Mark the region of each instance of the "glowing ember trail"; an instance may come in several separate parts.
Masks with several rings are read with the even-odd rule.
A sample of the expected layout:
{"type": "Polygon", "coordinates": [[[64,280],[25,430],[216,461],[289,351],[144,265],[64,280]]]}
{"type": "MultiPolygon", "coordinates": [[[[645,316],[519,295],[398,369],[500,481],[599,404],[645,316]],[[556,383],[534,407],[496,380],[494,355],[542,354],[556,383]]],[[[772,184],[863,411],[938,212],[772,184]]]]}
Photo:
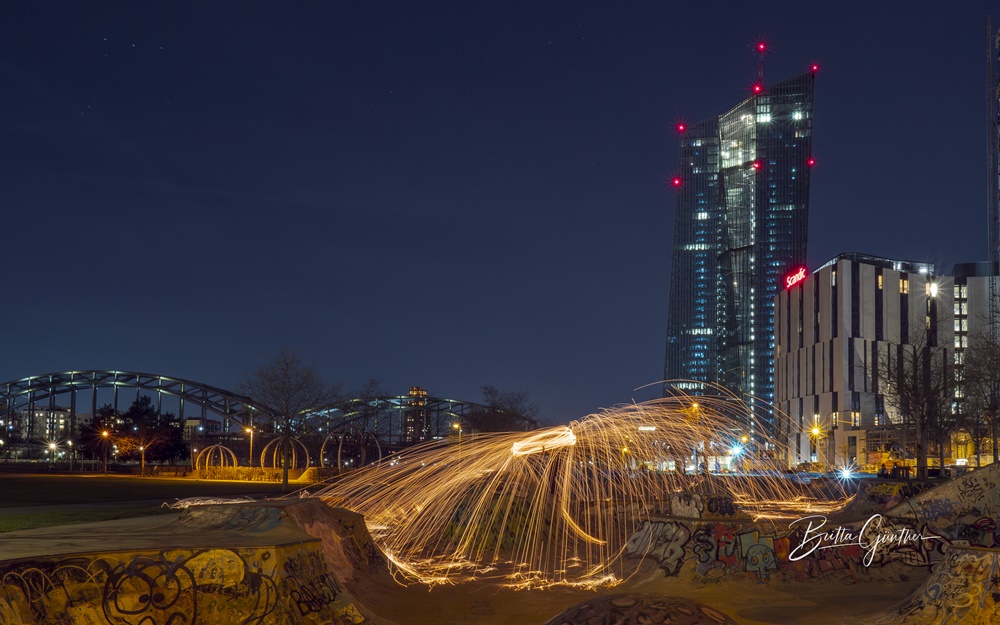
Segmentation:
{"type": "Polygon", "coordinates": [[[541,431],[522,440],[514,442],[511,448],[512,455],[526,455],[555,450],[562,447],[575,445],[576,438],[570,427],[564,427],[541,431]]]}
{"type": "MultiPolygon", "coordinates": [[[[489,433],[433,442],[409,449],[389,462],[355,471],[317,494],[333,505],[343,506],[364,515],[374,539],[388,556],[398,578],[433,584],[485,579],[516,588],[562,585],[589,587],[615,584],[634,573],[641,559],[626,552],[629,540],[643,521],[668,516],[687,516],[679,502],[692,493],[732,502],[734,516],[745,519],[786,519],[833,509],[837,504],[804,497],[800,486],[785,473],[789,464],[786,446],[761,434],[772,427],[744,401],[720,389],[718,396],[677,396],[595,413],[569,425],[524,433],[489,433]]],[[[797,431],[783,414],[775,413],[773,423],[780,440],[797,431]]]]}

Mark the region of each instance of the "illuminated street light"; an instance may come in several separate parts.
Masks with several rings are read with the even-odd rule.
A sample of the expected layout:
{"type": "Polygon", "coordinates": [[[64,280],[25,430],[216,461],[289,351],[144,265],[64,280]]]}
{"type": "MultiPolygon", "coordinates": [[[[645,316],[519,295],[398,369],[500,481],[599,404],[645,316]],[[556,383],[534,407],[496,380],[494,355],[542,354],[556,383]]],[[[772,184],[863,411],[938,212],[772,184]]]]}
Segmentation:
{"type": "Polygon", "coordinates": [[[102,436],[104,440],[104,446],[105,450],[104,459],[104,475],[107,476],[108,470],[108,462],[109,442],[108,438],[110,433],[106,430],[102,432],[102,436]]]}
{"type": "Polygon", "coordinates": [[[249,464],[252,468],[253,464],[253,429],[254,428],[250,427],[245,428],[245,432],[249,434],[250,438],[249,457],[249,464]]]}
{"type": "MultiPolygon", "coordinates": [[[[810,435],[813,440],[813,445],[815,448],[817,456],[817,461],[822,461],[824,455],[820,446],[820,439],[823,438],[823,429],[815,422],[813,426],[810,430],[810,435]]],[[[826,462],[822,462],[824,472],[826,471],[829,460],[827,456],[826,462]]]]}

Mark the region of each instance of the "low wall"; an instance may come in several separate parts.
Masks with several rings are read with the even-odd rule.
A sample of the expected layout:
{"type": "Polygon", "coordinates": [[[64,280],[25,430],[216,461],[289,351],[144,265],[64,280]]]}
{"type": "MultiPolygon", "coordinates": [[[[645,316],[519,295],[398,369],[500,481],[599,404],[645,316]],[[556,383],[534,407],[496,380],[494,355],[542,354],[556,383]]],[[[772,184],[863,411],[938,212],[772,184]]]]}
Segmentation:
{"type": "MultiPolygon", "coordinates": [[[[196,506],[170,522],[165,548],[106,550],[0,561],[0,625],[57,624],[165,625],[175,623],[194,625],[330,623],[336,625],[359,624],[367,621],[337,578],[320,539],[310,537],[289,521],[284,506],[227,506],[196,506]],[[240,536],[248,544],[274,541],[270,546],[218,546],[228,542],[240,543],[240,536]]],[[[74,549],[72,537],[52,544],[52,548],[71,551],[93,545],[94,535],[81,537],[81,547],[74,549]]],[[[66,527],[67,532],[101,532],[102,523],[66,527]]],[[[132,537],[119,534],[106,542],[127,545],[132,537]]],[[[152,534],[162,530],[151,526],[152,534]]]]}

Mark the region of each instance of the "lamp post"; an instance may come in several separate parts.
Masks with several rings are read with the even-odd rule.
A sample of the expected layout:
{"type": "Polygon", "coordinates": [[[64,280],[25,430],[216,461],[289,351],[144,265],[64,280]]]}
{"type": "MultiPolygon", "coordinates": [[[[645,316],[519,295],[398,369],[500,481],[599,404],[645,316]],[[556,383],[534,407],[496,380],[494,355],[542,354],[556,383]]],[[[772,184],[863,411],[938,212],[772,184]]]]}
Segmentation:
{"type": "Polygon", "coordinates": [[[57,447],[56,443],[53,442],[49,444],[50,458],[50,465],[54,468],[55,460],[55,454],[57,447]]]}
{"type": "MultiPolygon", "coordinates": [[[[832,452],[827,458],[833,458],[833,464],[836,465],[836,433],[839,428],[839,422],[838,415],[842,413],[850,413],[852,417],[850,426],[853,427],[857,424],[854,422],[855,414],[859,412],[852,408],[828,412],[826,416],[830,424],[830,441],[829,445],[832,452]]],[[[849,466],[849,459],[845,451],[844,466],[849,466]]]]}
{"type": "Polygon", "coordinates": [[[459,440],[459,445],[461,445],[462,435],[462,428],[460,423],[456,422],[452,424],[452,428],[457,431],[459,440]]]}
{"type": "Polygon", "coordinates": [[[71,440],[66,442],[69,447],[70,453],[70,470],[72,473],[74,466],[74,455],[75,451],[73,448],[73,444],[71,440]]]}
{"type": "MultiPolygon", "coordinates": [[[[699,434],[698,438],[702,438],[702,434],[700,426],[700,414],[699,410],[700,406],[698,402],[692,402],[689,409],[690,419],[693,423],[696,431],[699,434]]],[[[696,441],[693,451],[694,467],[694,474],[699,473],[699,469],[698,446],[702,441],[696,441]]],[[[705,445],[705,449],[703,461],[705,466],[705,471],[707,474],[707,463],[709,447],[706,436],[705,445]]]]}
{"type": "MultiPolygon", "coordinates": [[[[817,461],[821,461],[823,455],[820,446],[820,442],[819,442],[823,435],[823,430],[815,420],[814,424],[810,430],[810,436],[813,441],[813,447],[815,447],[817,456],[817,461]]],[[[826,467],[826,462],[821,462],[825,473],[826,467]]]]}
{"type": "Polygon", "coordinates": [[[253,429],[254,428],[250,427],[245,428],[245,432],[249,434],[250,439],[249,454],[249,466],[252,467],[253,465],[253,429]]]}
{"type": "Polygon", "coordinates": [[[105,451],[104,458],[104,475],[107,476],[108,470],[108,459],[109,433],[106,429],[102,432],[102,436],[104,441],[104,447],[105,451]]]}
{"type": "Polygon", "coordinates": [[[140,476],[145,476],[145,469],[144,471],[145,464],[145,453],[144,446],[140,445],[139,449],[141,456],[141,469],[140,476]]]}

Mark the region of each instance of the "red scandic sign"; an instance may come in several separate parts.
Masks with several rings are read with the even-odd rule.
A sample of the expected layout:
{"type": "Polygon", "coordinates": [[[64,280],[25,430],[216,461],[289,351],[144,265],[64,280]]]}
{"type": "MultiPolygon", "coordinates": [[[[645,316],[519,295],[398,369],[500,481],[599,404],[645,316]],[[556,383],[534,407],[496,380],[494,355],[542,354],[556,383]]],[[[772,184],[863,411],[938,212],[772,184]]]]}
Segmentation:
{"type": "Polygon", "coordinates": [[[786,290],[790,289],[799,283],[805,280],[806,276],[806,267],[799,267],[784,277],[786,290]]]}

